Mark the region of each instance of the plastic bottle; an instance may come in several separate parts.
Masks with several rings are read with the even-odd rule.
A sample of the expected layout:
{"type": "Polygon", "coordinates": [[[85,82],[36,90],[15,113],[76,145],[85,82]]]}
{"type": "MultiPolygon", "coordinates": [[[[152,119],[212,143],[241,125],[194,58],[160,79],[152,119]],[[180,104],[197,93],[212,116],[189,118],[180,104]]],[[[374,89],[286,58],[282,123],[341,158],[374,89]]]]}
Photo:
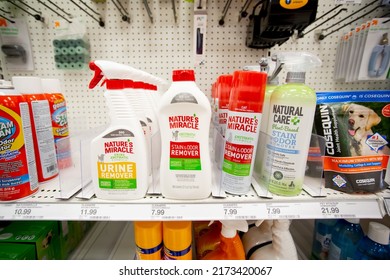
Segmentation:
{"type": "Polygon", "coordinates": [[[294,241],[290,232],[289,228],[291,221],[289,220],[274,220],[271,227],[272,235],[272,246],[265,246],[256,250],[252,255],[250,259],[257,260],[297,260],[298,256],[294,241]]]}
{"type": "Polygon", "coordinates": [[[57,79],[41,79],[43,91],[47,94],[45,94],[49,102],[53,131],[53,135],[55,143],[57,158],[58,165],[59,169],[63,169],[72,165],[68,122],[66,102],[65,98],[62,93],[60,81],[57,79]]]}
{"type": "Polygon", "coordinates": [[[260,132],[259,134],[257,147],[254,166],[254,171],[255,175],[261,179],[261,173],[263,169],[264,155],[265,157],[264,152],[266,147],[267,146],[263,144],[268,140],[267,129],[268,121],[269,117],[270,101],[271,95],[273,91],[278,85],[277,83],[275,84],[267,84],[266,88],[264,101],[263,108],[262,119],[260,127],[260,132]]]}
{"type": "Polygon", "coordinates": [[[12,82],[17,92],[22,94],[25,98],[29,105],[33,137],[36,164],[37,166],[38,182],[43,183],[55,178],[58,174],[58,167],[54,139],[49,103],[43,91],[41,79],[37,77],[30,77],[14,76],[12,78],[12,82]]]}
{"type": "Polygon", "coordinates": [[[29,110],[27,102],[21,94],[17,94],[10,84],[4,85],[3,82],[0,86],[0,172],[0,201],[8,201],[17,200],[32,195],[38,191],[38,181],[32,133],[29,110]]]}
{"type": "Polygon", "coordinates": [[[139,121],[124,91],[123,79],[131,79],[133,74],[133,70],[123,65],[107,61],[96,61],[90,63],[90,69],[96,72],[88,87],[93,89],[104,76],[107,90],[104,94],[109,110],[111,121],[109,127],[91,141],[91,173],[96,197],[101,199],[122,200],[137,199],[145,197],[148,187],[148,175],[147,162],[145,156],[147,153],[147,148],[144,134],[139,121]]]}
{"type": "Polygon", "coordinates": [[[360,224],[360,219],[342,219],[337,222],[339,225],[334,226],[338,229],[333,231],[332,232],[332,237],[330,245],[328,259],[331,260],[349,260],[354,258],[354,254],[356,250],[356,247],[359,241],[363,238],[364,234],[360,224]]]}
{"type": "Polygon", "coordinates": [[[162,221],[134,221],[134,233],[136,248],[136,259],[141,260],[161,260],[163,255],[163,238],[162,221]]]}
{"type": "Polygon", "coordinates": [[[135,82],[131,80],[124,80],[123,82],[125,95],[128,99],[129,103],[131,106],[140,122],[142,129],[144,133],[144,137],[147,148],[147,153],[144,155],[146,160],[148,173],[148,186],[150,187],[153,182],[152,173],[152,168],[151,151],[152,147],[151,138],[152,128],[151,130],[151,125],[148,120],[145,113],[148,102],[146,100],[146,96],[142,89],[142,82],[135,82]]]}
{"type": "Polygon", "coordinates": [[[144,103],[145,116],[148,122],[148,125],[150,129],[151,159],[151,164],[153,184],[153,189],[149,188],[149,192],[153,193],[157,193],[156,187],[159,175],[158,173],[160,168],[161,156],[161,137],[158,119],[157,114],[157,107],[154,103],[152,95],[156,95],[157,86],[150,84],[142,82],[137,82],[136,85],[141,91],[142,95],[141,98],[144,103]]]}
{"type": "Polygon", "coordinates": [[[247,232],[243,234],[242,239],[241,237],[244,247],[245,251],[246,259],[253,260],[253,255],[257,250],[262,248],[266,246],[272,246],[272,233],[271,228],[272,224],[272,220],[261,220],[256,222],[253,226],[250,226],[247,232]]]}
{"type": "Polygon", "coordinates": [[[209,101],[205,95],[200,90],[195,83],[195,76],[193,70],[173,70],[173,81],[167,92],[163,94],[158,112],[161,135],[162,152],[161,156],[160,173],[160,185],[163,196],[173,199],[201,199],[209,197],[211,193],[211,163],[209,147],[209,132],[211,117],[211,109],[209,101]]]}
{"type": "Polygon", "coordinates": [[[238,234],[237,230],[244,232],[248,231],[248,223],[244,220],[221,220],[222,227],[220,233],[220,241],[219,245],[215,250],[210,252],[204,256],[202,260],[245,260],[245,251],[241,240],[238,234]]]}
{"type": "Polygon", "coordinates": [[[330,243],[331,243],[332,233],[337,222],[337,219],[316,219],[314,222],[314,228],[313,239],[312,244],[311,259],[320,260],[327,260],[328,258],[330,243]]]}
{"type": "Polygon", "coordinates": [[[362,238],[358,244],[354,257],[354,259],[361,260],[390,260],[389,237],[390,233],[390,229],[386,226],[382,224],[375,222],[369,222],[368,231],[367,235],[362,238]]]}
{"type": "Polygon", "coordinates": [[[299,195],[302,189],[308,152],[311,136],[314,115],[316,104],[316,94],[313,89],[304,84],[305,80],[305,73],[307,70],[321,65],[321,60],[313,54],[302,52],[296,52],[292,53],[279,53],[280,62],[287,66],[287,75],[286,84],[280,86],[275,89],[271,95],[269,120],[267,128],[267,133],[270,137],[270,142],[266,144],[266,157],[263,170],[263,178],[267,178],[268,186],[268,190],[274,194],[288,196],[294,196],[299,195]]]}
{"type": "Polygon", "coordinates": [[[218,129],[222,136],[225,137],[226,130],[229,105],[230,94],[232,86],[233,75],[227,74],[226,75],[222,75],[218,77],[217,89],[218,103],[218,129]]]}
{"type": "Polygon", "coordinates": [[[262,110],[267,76],[265,73],[254,71],[235,71],[233,75],[232,87],[229,102],[229,107],[224,150],[221,180],[221,188],[229,193],[241,195],[246,193],[250,190],[251,184],[254,161],[262,116],[262,110]]]}
{"type": "Polygon", "coordinates": [[[164,254],[164,260],[192,260],[192,225],[191,221],[163,221],[163,232],[164,254]]]}

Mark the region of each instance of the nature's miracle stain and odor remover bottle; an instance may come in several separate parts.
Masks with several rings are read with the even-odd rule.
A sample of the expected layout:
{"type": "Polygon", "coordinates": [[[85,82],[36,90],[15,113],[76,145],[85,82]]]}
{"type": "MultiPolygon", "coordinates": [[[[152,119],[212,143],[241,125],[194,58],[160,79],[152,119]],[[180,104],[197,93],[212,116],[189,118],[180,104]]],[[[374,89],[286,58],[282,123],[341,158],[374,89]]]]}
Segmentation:
{"type": "Polygon", "coordinates": [[[227,126],[225,136],[225,143],[222,167],[221,188],[229,193],[236,194],[245,194],[250,190],[253,168],[261,122],[263,104],[267,78],[267,74],[263,72],[249,71],[235,71],[233,75],[232,87],[229,102],[229,107],[227,119],[227,126]]]}
{"type": "Polygon", "coordinates": [[[90,69],[96,72],[88,87],[93,89],[103,77],[107,89],[104,94],[109,110],[111,121],[109,127],[91,141],[91,171],[94,189],[96,197],[101,199],[116,200],[126,200],[143,198],[146,194],[148,187],[147,143],[139,119],[131,105],[125,89],[125,79],[131,79],[134,75],[134,69],[118,63],[107,61],[98,60],[90,63],[90,69]]]}
{"type": "Polygon", "coordinates": [[[305,80],[305,72],[309,69],[321,66],[322,62],[318,57],[312,54],[303,52],[285,52],[276,54],[281,62],[286,66],[287,72],[286,84],[277,87],[272,93],[270,103],[270,112],[267,129],[267,133],[270,137],[268,143],[266,143],[265,162],[263,164],[263,181],[268,182],[268,190],[274,194],[286,196],[294,196],[300,194],[303,184],[308,153],[316,104],[316,92],[311,88],[304,84],[305,80]]]}
{"type": "Polygon", "coordinates": [[[177,199],[203,199],[210,196],[212,180],[211,173],[211,163],[209,147],[209,134],[211,115],[211,105],[205,94],[199,89],[195,82],[195,75],[193,70],[174,70],[172,75],[173,81],[169,89],[163,94],[158,112],[161,135],[161,148],[162,146],[160,169],[160,184],[162,193],[166,198],[177,199]]]}

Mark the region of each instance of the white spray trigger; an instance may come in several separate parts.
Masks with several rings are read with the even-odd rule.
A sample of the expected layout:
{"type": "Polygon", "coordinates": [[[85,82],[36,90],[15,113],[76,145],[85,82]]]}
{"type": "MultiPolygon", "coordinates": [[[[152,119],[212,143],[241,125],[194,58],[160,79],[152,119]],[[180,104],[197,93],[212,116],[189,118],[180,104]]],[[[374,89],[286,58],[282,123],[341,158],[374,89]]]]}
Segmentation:
{"type": "Polygon", "coordinates": [[[311,53],[307,52],[279,52],[275,54],[280,61],[280,62],[284,64],[284,66],[288,72],[306,72],[311,69],[318,67],[319,67],[323,64],[322,63],[321,59],[317,56],[311,53]]]}
{"type": "Polygon", "coordinates": [[[247,232],[248,230],[248,224],[246,220],[220,220],[220,221],[222,225],[221,233],[224,237],[229,238],[233,238],[237,234],[237,230],[243,232],[247,232]]]}

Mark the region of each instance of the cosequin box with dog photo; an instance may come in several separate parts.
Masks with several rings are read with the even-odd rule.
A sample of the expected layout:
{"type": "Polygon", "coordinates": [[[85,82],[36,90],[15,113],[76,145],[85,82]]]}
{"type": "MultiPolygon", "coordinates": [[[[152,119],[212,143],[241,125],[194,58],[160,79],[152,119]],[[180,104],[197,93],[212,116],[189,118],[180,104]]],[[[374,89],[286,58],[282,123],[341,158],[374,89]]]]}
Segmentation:
{"type": "Polygon", "coordinates": [[[390,151],[390,91],[346,91],[342,92],[317,92],[317,104],[314,123],[314,132],[324,138],[324,145],[325,153],[323,164],[325,183],[325,187],[348,193],[373,193],[381,191],[389,185],[386,175],[386,169],[388,168],[390,151]]]}

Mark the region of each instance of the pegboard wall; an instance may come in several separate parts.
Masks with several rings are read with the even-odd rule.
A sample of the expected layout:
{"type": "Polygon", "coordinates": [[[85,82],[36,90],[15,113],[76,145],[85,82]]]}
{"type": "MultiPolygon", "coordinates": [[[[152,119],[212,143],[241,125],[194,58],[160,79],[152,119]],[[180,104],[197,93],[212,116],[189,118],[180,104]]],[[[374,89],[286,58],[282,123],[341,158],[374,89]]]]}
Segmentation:
{"type": "MultiPolygon", "coordinates": [[[[193,44],[193,33],[194,3],[183,0],[148,0],[154,22],[151,23],[142,0],[119,0],[130,16],[130,22],[122,21],[120,13],[111,0],[100,3],[88,0],[83,1],[100,14],[105,24],[104,28],[82,11],[71,1],[51,0],[74,17],[83,17],[87,26],[87,35],[91,48],[91,59],[105,59],[127,64],[170,81],[172,70],[189,68],[195,69],[197,84],[206,94],[210,96],[211,85],[219,75],[230,73],[247,65],[257,65],[261,57],[280,50],[295,51],[307,51],[317,54],[323,61],[322,67],[307,74],[307,84],[319,91],[361,89],[390,89],[390,81],[363,81],[355,83],[334,82],[333,75],[337,44],[340,32],[335,33],[319,42],[314,41],[314,31],[299,39],[291,39],[281,45],[268,50],[249,49],[244,45],[249,17],[238,20],[239,12],[244,4],[245,0],[232,0],[223,25],[219,24],[226,0],[207,0],[207,28],[204,64],[194,67],[193,44]],[[175,24],[171,1],[175,1],[177,20],[175,24]]],[[[59,17],[36,0],[24,0],[25,3],[42,12],[44,23],[5,1],[0,1],[0,8],[11,11],[12,16],[25,18],[28,23],[33,52],[35,70],[28,72],[11,72],[4,68],[4,78],[9,79],[15,75],[37,76],[48,78],[57,78],[61,80],[63,93],[67,101],[70,127],[73,131],[81,130],[102,125],[108,122],[108,116],[102,89],[88,90],[88,84],[93,74],[91,70],[60,70],[55,68],[54,53],[52,42],[55,37],[54,23],[59,17]]],[[[320,27],[324,29],[373,1],[362,0],[360,4],[344,4],[348,11],[337,16],[320,27]]],[[[317,18],[336,6],[335,0],[319,0],[317,18]]],[[[390,10],[386,8],[381,8],[350,25],[351,28],[371,18],[381,16],[390,10]]],[[[368,8],[353,16],[356,17],[367,12],[368,8]]],[[[344,21],[334,29],[348,22],[344,21]]],[[[314,23],[308,30],[317,25],[314,23]]],[[[285,79],[282,72],[281,80],[285,79]]],[[[74,0],[80,4],[80,0],[74,0]]]]}

